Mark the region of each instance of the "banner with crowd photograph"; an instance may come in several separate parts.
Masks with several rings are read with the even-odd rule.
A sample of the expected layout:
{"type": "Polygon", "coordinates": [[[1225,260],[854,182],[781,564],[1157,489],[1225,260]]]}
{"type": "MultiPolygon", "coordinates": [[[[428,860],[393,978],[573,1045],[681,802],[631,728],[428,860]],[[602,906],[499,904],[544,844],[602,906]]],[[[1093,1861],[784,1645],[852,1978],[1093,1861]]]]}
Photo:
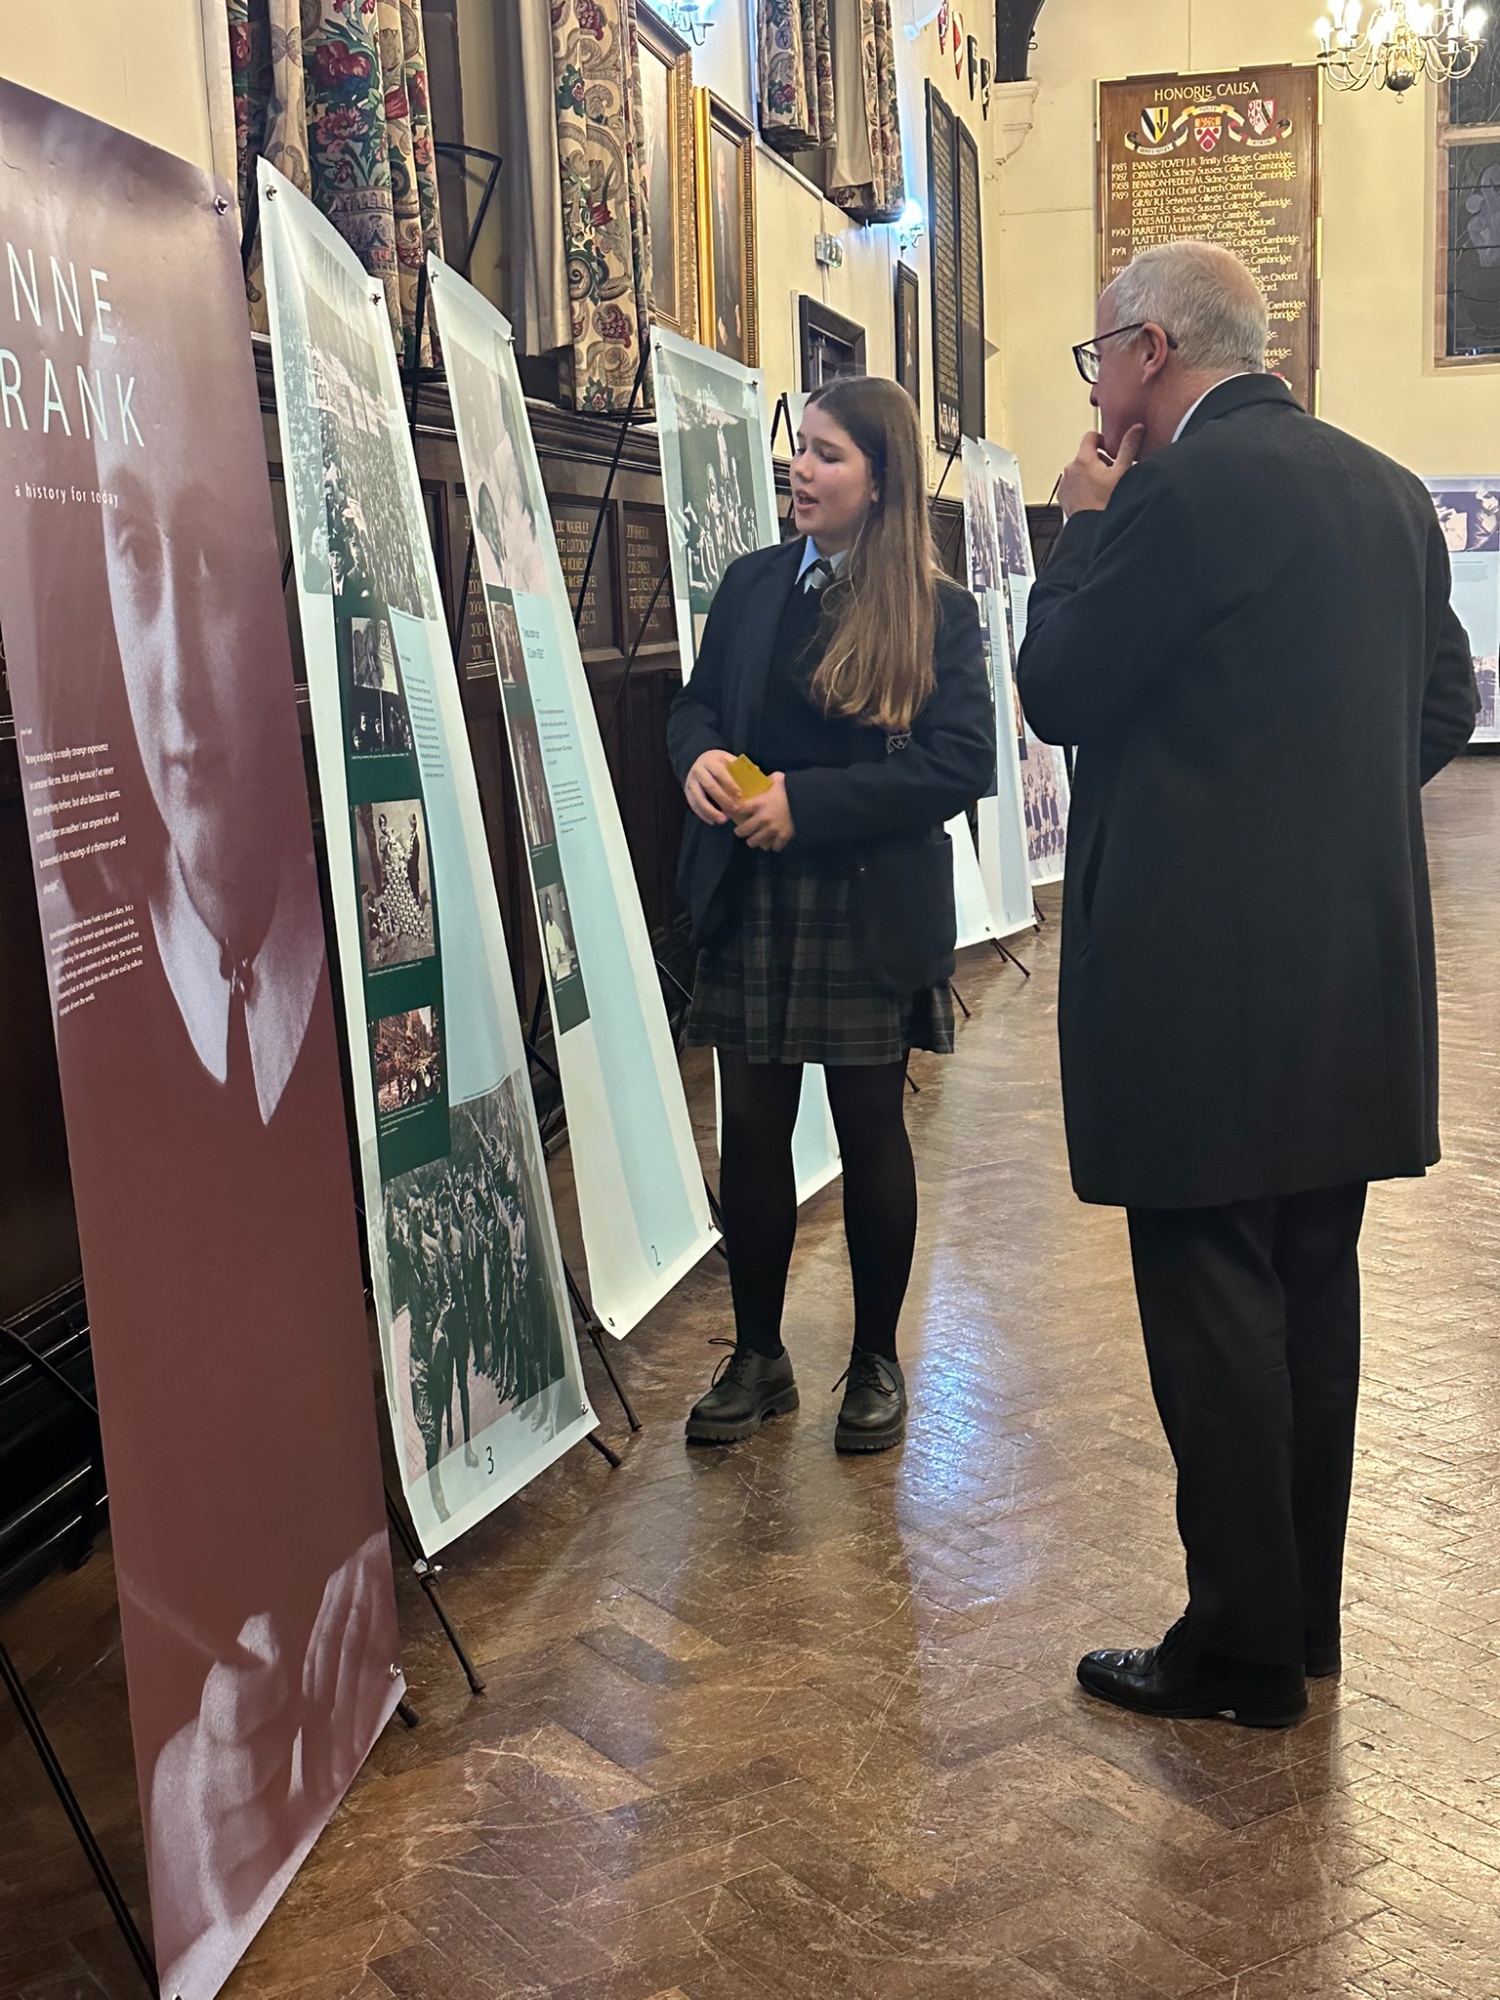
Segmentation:
{"type": "Polygon", "coordinates": [[[334,1021],[235,213],[223,189],[197,168],[30,92],[0,82],[0,223],[8,264],[0,364],[5,476],[0,482],[0,612],[56,1037],[108,1480],[112,1538],[157,1965],[163,1994],[206,2000],[223,1985],[342,1797],[403,1691],[334,1021]]]}
{"type": "MultiPolygon", "coordinates": [[[[673,587],[684,679],[689,678],[715,591],[729,564],[739,556],[779,542],[764,375],[655,326],[652,332],[653,372],[673,587]]],[[[799,1203],[836,1178],[841,1168],[825,1080],[820,1066],[807,1065],[792,1145],[799,1203]]]]}
{"type": "Polygon", "coordinates": [[[383,297],[341,238],[294,187],[260,162],[262,233],[290,524],[339,950],[372,1275],[394,1442],[405,1495],[425,1550],[442,1548],[567,1451],[595,1422],[585,1395],[480,803],[383,297]]]}
{"type": "Polygon", "coordinates": [[[1427,480],[1449,552],[1453,606],[1469,636],[1480,703],[1474,741],[1500,741],[1500,705],[1497,701],[1497,671],[1500,667],[1500,477],[1448,477],[1427,480]]]}
{"type": "Polygon", "coordinates": [[[1038,887],[1063,879],[1071,785],[1064,748],[1041,742],[1026,723],[1014,687],[1014,665],[1025,636],[1027,608],[1036,570],[1026,515],[1019,462],[1015,454],[986,440],[981,447],[988,471],[999,558],[1004,574],[1008,661],[1011,675],[1014,717],[1031,882],[1038,887]]]}
{"type": "Polygon", "coordinates": [[[991,784],[977,806],[978,855],[996,935],[1005,939],[1035,923],[1024,780],[1024,724],[1017,695],[1009,614],[1008,555],[1013,553],[1014,529],[1004,514],[987,443],[965,437],[961,449],[968,583],[978,602],[985,659],[996,715],[997,767],[991,784]]]}
{"type": "Polygon", "coordinates": [[[437,260],[430,260],[430,295],[444,359],[474,531],[474,554],[488,615],[522,818],[570,1140],[572,1167],[594,1311],[609,1332],[622,1337],[648,1313],[716,1241],[682,1081],[639,893],[583,663],[519,377],[510,325],[472,287],[437,260]]]}

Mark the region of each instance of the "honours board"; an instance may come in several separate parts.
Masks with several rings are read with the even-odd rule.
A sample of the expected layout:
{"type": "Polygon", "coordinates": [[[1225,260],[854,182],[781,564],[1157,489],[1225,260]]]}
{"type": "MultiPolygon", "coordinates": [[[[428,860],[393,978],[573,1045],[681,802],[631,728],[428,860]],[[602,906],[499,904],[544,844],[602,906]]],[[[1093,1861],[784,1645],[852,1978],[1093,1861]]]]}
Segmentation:
{"type": "Polygon", "coordinates": [[[1270,304],[1271,334],[1267,365],[1287,378],[1305,408],[1314,409],[1318,361],[1317,239],[1319,200],[1320,76],[1315,66],[1283,66],[1190,76],[1158,75],[1099,84],[1100,284],[1110,283],[1140,251],[1160,243],[1191,238],[1219,243],[1239,254],[1258,277],[1270,304]]]}
{"type": "Polygon", "coordinates": [[[945,101],[929,81],[926,88],[931,284],[933,304],[933,357],[936,442],[946,450],[957,444],[961,429],[961,364],[962,333],[959,298],[958,221],[955,198],[956,137],[954,116],[945,101]]]}

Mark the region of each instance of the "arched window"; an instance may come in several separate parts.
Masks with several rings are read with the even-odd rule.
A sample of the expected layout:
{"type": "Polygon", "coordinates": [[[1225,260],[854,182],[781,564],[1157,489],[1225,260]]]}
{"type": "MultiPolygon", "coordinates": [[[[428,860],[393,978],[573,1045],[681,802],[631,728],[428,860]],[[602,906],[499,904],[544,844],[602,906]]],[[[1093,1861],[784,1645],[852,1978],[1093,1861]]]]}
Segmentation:
{"type": "Polygon", "coordinates": [[[1439,106],[1439,302],[1438,357],[1443,360],[1500,358],[1500,34],[1491,33],[1470,76],[1443,88],[1439,106]]]}

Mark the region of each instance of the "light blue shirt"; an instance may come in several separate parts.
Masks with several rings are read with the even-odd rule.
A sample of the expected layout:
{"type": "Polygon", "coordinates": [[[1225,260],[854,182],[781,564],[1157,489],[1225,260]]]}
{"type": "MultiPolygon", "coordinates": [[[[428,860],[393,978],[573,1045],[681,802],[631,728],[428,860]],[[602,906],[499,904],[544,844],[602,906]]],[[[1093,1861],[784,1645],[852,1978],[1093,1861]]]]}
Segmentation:
{"type": "MultiPolygon", "coordinates": [[[[825,559],[810,536],[805,539],[805,546],[797,574],[796,583],[800,584],[808,569],[817,561],[825,559]]],[[[826,557],[836,575],[845,561],[849,552],[845,549],[826,557]]]]}

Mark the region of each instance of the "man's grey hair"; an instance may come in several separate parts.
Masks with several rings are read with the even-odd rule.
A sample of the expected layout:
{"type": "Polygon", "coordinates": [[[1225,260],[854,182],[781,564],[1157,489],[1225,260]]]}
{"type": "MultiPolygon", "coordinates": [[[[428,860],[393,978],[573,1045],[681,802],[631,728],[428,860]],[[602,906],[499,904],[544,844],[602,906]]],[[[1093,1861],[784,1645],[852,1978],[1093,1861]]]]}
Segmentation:
{"type": "Polygon", "coordinates": [[[1195,372],[1265,372],[1269,319],[1265,297],[1251,272],[1232,252],[1213,244],[1188,240],[1153,247],[1141,253],[1109,287],[1116,326],[1145,322],[1157,324],[1174,337],[1182,367],[1195,372]]]}

